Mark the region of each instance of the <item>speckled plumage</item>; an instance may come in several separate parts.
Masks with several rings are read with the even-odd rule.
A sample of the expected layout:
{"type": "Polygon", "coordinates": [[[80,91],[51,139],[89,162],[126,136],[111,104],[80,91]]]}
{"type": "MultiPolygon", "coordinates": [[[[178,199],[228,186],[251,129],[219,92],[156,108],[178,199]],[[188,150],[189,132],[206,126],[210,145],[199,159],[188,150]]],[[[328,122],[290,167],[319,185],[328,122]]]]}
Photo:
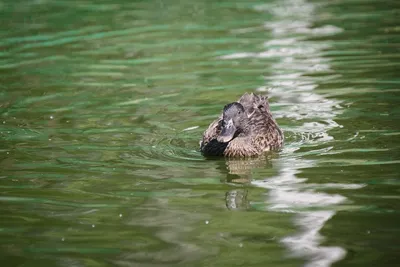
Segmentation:
{"type": "Polygon", "coordinates": [[[277,150],[281,148],[283,144],[283,134],[279,127],[273,118],[270,110],[268,101],[266,96],[262,96],[251,93],[251,94],[246,93],[236,102],[242,105],[247,116],[243,127],[244,131],[240,131],[228,142],[219,142],[217,139],[221,132],[223,127],[223,116],[225,111],[214,121],[209,125],[208,129],[204,132],[202,140],[200,142],[200,149],[203,155],[208,156],[244,157],[254,156],[262,154],[263,152],[277,150]]]}

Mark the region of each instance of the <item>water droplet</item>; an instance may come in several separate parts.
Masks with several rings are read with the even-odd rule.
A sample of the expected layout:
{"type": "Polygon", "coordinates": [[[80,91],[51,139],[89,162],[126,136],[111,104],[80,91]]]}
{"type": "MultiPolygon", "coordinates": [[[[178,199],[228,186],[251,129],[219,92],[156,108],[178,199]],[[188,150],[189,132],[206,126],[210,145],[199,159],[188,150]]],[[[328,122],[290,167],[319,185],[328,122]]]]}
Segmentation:
{"type": "Polygon", "coordinates": [[[207,220],[206,219],[205,224],[209,224],[209,221],[207,220]]]}
{"type": "Polygon", "coordinates": [[[96,227],[94,226],[96,225],[92,224],[92,228],[96,227]]]}
{"type": "Polygon", "coordinates": [[[50,119],[52,120],[54,118],[51,114],[50,119]]]}
{"type": "Polygon", "coordinates": [[[65,240],[64,236],[61,240],[61,241],[65,241],[65,240]]]}
{"type": "Polygon", "coordinates": [[[3,121],[3,125],[4,124],[7,122],[3,121]]]}
{"type": "Polygon", "coordinates": [[[119,213],[119,217],[122,217],[124,215],[120,214],[119,213]]]}
{"type": "Polygon", "coordinates": [[[239,243],[239,247],[243,247],[243,244],[241,243],[239,243]]]}

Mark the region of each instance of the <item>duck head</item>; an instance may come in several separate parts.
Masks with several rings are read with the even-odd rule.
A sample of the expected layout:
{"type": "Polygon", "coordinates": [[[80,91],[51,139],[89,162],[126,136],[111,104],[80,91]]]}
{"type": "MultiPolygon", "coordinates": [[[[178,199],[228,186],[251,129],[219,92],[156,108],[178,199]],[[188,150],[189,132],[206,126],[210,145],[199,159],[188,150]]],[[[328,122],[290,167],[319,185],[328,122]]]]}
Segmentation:
{"type": "Polygon", "coordinates": [[[249,117],[244,108],[239,102],[235,102],[229,104],[224,107],[223,113],[223,117],[221,121],[221,131],[217,139],[218,142],[225,143],[229,142],[236,137],[241,133],[247,133],[249,129],[249,117]]]}

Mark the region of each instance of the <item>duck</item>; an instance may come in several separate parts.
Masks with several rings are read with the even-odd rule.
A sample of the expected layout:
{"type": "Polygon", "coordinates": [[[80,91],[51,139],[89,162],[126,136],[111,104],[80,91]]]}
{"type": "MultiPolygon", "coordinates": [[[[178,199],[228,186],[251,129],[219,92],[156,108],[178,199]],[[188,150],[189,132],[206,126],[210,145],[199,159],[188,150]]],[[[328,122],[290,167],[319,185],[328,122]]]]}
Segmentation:
{"type": "Polygon", "coordinates": [[[251,157],[260,155],[268,151],[277,151],[281,149],[283,145],[284,139],[283,131],[279,127],[273,117],[269,107],[268,96],[259,95],[252,93],[245,93],[238,101],[225,105],[219,117],[210,124],[203,134],[202,140],[200,140],[200,150],[203,155],[207,157],[213,156],[236,157],[251,157]]]}

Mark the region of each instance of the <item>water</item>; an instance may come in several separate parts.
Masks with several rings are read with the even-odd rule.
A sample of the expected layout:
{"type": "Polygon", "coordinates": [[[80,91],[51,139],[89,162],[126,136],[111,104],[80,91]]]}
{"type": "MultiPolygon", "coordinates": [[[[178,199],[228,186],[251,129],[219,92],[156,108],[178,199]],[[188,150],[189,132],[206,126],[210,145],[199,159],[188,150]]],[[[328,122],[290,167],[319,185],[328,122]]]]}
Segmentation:
{"type": "Polygon", "coordinates": [[[92,1],[26,1],[0,2],[0,82],[1,94],[0,133],[1,137],[0,210],[0,259],[7,266],[374,266],[398,266],[399,238],[400,98],[400,30],[399,25],[400,5],[395,1],[317,1],[295,0],[271,1],[92,1]],[[204,130],[225,104],[233,101],[246,91],[269,94],[273,114],[285,132],[286,144],[281,153],[250,160],[206,160],[198,153],[198,142],[204,130]]]}

